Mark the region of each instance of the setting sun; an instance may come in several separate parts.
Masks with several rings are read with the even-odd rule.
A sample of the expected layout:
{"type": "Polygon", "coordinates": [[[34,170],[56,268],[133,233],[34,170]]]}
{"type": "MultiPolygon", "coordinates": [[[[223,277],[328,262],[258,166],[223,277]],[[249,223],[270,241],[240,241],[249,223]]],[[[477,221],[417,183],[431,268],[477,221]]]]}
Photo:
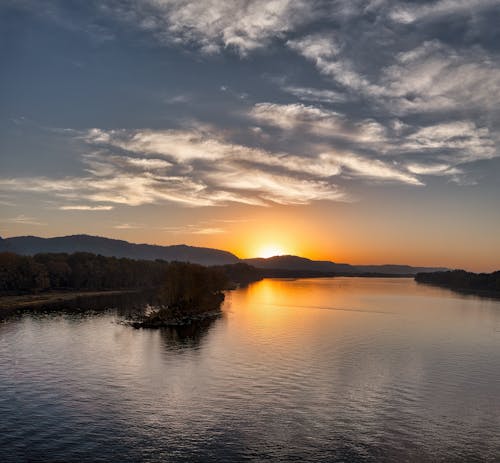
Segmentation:
{"type": "Polygon", "coordinates": [[[284,253],[283,248],[277,245],[272,244],[270,245],[266,245],[261,247],[258,252],[258,257],[267,258],[279,255],[283,255],[284,253]]]}

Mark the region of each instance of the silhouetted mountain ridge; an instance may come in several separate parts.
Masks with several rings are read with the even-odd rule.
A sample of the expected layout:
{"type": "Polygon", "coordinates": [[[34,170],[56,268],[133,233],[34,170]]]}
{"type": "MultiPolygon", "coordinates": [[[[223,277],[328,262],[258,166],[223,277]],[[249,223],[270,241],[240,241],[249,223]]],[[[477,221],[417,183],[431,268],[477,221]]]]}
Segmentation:
{"type": "Polygon", "coordinates": [[[243,261],[255,267],[265,269],[281,269],[303,271],[331,273],[347,275],[351,274],[356,275],[373,274],[396,275],[412,275],[422,272],[429,272],[447,270],[443,268],[427,267],[414,267],[406,265],[385,264],[383,265],[353,265],[345,263],[337,263],[329,261],[318,261],[300,257],[287,255],[264,258],[243,259],[243,261]]]}
{"type": "Polygon", "coordinates": [[[226,251],[210,248],[189,246],[184,244],[165,246],[146,244],[136,244],[121,240],[103,237],[81,234],[76,235],[48,238],[44,238],[33,236],[23,236],[0,239],[0,252],[7,251],[25,255],[33,255],[39,253],[63,253],[88,252],[105,256],[125,257],[133,259],[180,261],[209,265],[225,265],[243,262],[260,269],[265,269],[268,275],[273,275],[272,270],[279,270],[287,272],[274,274],[294,276],[294,271],[298,276],[311,274],[316,276],[337,274],[344,275],[379,274],[390,275],[413,275],[417,273],[447,270],[443,268],[423,267],[415,267],[404,265],[353,265],[328,261],[318,261],[292,255],[276,256],[267,258],[240,259],[235,255],[226,251]]]}
{"type": "Polygon", "coordinates": [[[240,259],[230,252],[209,248],[188,246],[184,244],[179,245],[165,246],[146,244],[136,244],[121,240],[89,235],[72,235],[68,236],[49,238],[43,238],[32,236],[24,236],[8,238],[0,240],[0,251],[7,251],[27,255],[31,255],[39,253],[62,253],[89,252],[106,256],[123,257],[149,260],[162,259],[168,261],[182,261],[196,263],[204,265],[221,265],[237,263],[240,259]]]}
{"type": "Polygon", "coordinates": [[[269,269],[280,269],[304,271],[310,271],[330,273],[343,272],[349,272],[354,269],[351,265],[343,263],[336,263],[329,261],[315,261],[307,258],[291,255],[284,255],[267,258],[257,258],[243,259],[243,262],[258,268],[269,269]]]}

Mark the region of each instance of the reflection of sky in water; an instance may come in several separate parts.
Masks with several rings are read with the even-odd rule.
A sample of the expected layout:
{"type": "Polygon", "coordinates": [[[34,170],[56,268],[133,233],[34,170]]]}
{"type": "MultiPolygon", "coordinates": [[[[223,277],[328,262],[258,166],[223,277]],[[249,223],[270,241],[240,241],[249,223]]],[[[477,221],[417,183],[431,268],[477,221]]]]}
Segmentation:
{"type": "Polygon", "coordinates": [[[411,280],[338,278],[288,281],[266,280],[228,294],[222,317],[195,329],[135,330],[119,324],[112,313],[88,317],[69,315],[29,316],[0,325],[0,456],[7,461],[31,458],[96,461],[109,459],[159,461],[168,457],[174,461],[297,459],[314,461],[356,459],[365,461],[390,460],[434,461],[440,458],[487,461],[500,453],[500,301],[461,296],[442,289],[418,285],[411,280]]]}

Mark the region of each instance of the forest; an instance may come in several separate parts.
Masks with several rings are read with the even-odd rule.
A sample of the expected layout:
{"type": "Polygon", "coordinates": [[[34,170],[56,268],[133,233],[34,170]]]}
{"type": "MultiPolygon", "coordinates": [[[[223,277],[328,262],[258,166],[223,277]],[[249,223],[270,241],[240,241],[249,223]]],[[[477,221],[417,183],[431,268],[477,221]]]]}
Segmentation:
{"type": "Polygon", "coordinates": [[[116,290],[147,290],[152,303],[159,309],[137,320],[134,326],[149,327],[188,323],[195,319],[204,317],[210,314],[217,313],[224,298],[224,291],[261,278],[258,271],[249,265],[242,263],[208,267],[184,262],[169,262],[161,260],[138,260],[110,257],[81,252],[72,254],[58,253],[49,253],[26,256],[5,252],[0,254],[0,296],[39,295],[46,293],[74,293],[116,290]]]}
{"type": "Polygon", "coordinates": [[[38,254],[34,256],[27,256],[10,253],[0,253],[0,293],[7,294],[37,293],[48,290],[100,290],[150,288],[158,286],[163,282],[169,263],[162,261],[139,261],[123,258],[106,257],[89,253],[58,254],[38,254]]]}
{"type": "Polygon", "coordinates": [[[82,252],[72,254],[60,253],[47,253],[28,256],[5,252],[0,254],[0,295],[35,294],[46,291],[68,290],[91,291],[126,289],[144,289],[165,287],[181,275],[186,281],[186,289],[189,281],[203,289],[207,283],[226,288],[240,284],[245,284],[262,278],[256,268],[242,263],[210,267],[204,267],[200,265],[159,260],[136,260],[125,258],[108,257],[82,252]]]}
{"type": "Polygon", "coordinates": [[[453,270],[447,271],[427,273],[419,273],[415,276],[415,280],[420,283],[430,284],[449,288],[454,290],[482,294],[500,295],[500,271],[489,273],[474,273],[461,270],[453,270]]]}

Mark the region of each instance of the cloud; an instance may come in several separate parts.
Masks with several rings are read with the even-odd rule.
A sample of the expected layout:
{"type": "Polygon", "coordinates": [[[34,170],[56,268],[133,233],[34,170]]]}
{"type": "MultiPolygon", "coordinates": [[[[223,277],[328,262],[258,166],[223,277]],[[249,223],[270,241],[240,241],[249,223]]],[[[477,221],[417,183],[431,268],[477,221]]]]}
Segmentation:
{"type": "Polygon", "coordinates": [[[112,227],[115,229],[122,230],[136,229],[140,229],[145,228],[145,225],[141,224],[129,223],[121,223],[123,224],[118,224],[112,227]]]}
{"type": "Polygon", "coordinates": [[[450,169],[450,165],[441,163],[442,164],[430,164],[408,163],[407,167],[409,171],[415,174],[424,175],[442,175],[447,173],[452,174],[461,173],[455,169],[450,169]]]}
{"type": "Polygon", "coordinates": [[[367,65],[359,62],[353,63],[338,39],[329,33],[318,33],[288,42],[289,47],[314,63],[319,72],[331,78],[336,85],[340,85],[350,94],[372,100],[371,104],[401,115],[413,113],[447,112],[461,110],[476,111],[494,110],[500,102],[500,62],[480,47],[466,48],[456,48],[434,39],[395,53],[389,57],[382,56],[378,68],[369,68],[369,73],[362,73],[355,69],[367,65]]]}
{"type": "Polygon", "coordinates": [[[239,169],[228,168],[220,172],[214,173],[209,177],[218,184],[226,188],[251,192],[256,191],[261,199],[280,204],[307,204],[316,200],[341,200],[345,198],[345,195],[328,182],[320,180],[314,180],[270,173],[259,170],[255,170],[247,169],[243,176],[239,169]]]}
{"type": "Polygon", "coordinates": [[[4,199],[0,197],[0,206],[13,207],[16,205],[15,203],[7,199],[4,199]]]}
{"type": "Polygon", "coordinates": [[[104,164],[109,172],[105,175],[90,174],[90,176],[58,178],[36,177],[0,178],[0,188],[6,191],[21,191],[52,195],[69,200],[84,200],[101,203],[108,203],[135,206],[164,202],[174,202],[190,206],[202,206],[215,205],[217,201],[208,197],[204,192],[205,186],[198,183],[187,177],[165,176],[157,176],[147,172],[139,174],[126,172],[120,165],[113,166],[111,158],[110,164],[104,164]]]}
{"type": "Polygon", "coordinates": [[[396,164],[392,165],[377,159],[371,159],[350,153],[324,153],[322,157],[336,163],[353,176],[365,177],[381,181],[388,181],[397,182],[420,186],[425,184],[411,173],[405,171],[404,167],[400,168],[396,164]]]}
{"type": "Polygon", "coordinates": [[[500,103],[500,63],[491,59],[480,47],[472,50],[457,50],[434,39],[415,48],[397,55],[395,64],[384,68],[381,82],[386,88],[387,105],[400,113],[445,112],[456,110],[481,110],[479,111],[492,110],[500,103]]]}
{"type": "MultiPolygon", "coordinates": [[[[417,16],[447,15],[456,12],[470,11],[476,14],[499,2],[483,1],[441,1],[422,6],[406,5],[398,9],[388,9],[386,2],[381,2],[375,9],[377,15],[378,27],[368,29],[363,22],[362,12],[352,20],[351,29],[347,28],[348,22],[336,31],[318,32],[287,41],[287,46],[314,64],[319,73],[331,80],[334,88],[325,90],[333,91],[332,102],[339,95],[338,101],[362,100],[366,110],[380,112],[381,106],[387,112],[394,112],[400,115],[437,112],[466,111],[494,111],[500,101],[500,62],[497,55],[482,47],[478,38],[488,30],[487,24],[483,29],[478,25],[463,25],[468,34],[479,42],[475,45],[454,43],[445,35],[441,40],[437,37],[436,30],[431,28],[421,32],[421,36],[396,34],[386,16],[398,11],[417,16]],[[427,31],[431,37],[425,41],[427,31]]],[[[299,91],[291,92],[301,99],[308,93],[299,91]]],[[[311,92],[312,101],[321,101],[319,96],[311,92]]]]}
{"type": "Polygon", "coordinates": [[[328,33],[317,33],[297,39],[288,41],[287,44],[290,48],[298,52],[306,58],[320,64],[329,62],[329,61],[337,58],[341,51],[342,47],[339,43],[335,35],[328,33]]]}
{"type": "MultiPolygon", "coordinates": [[[[87,142],[109,148],[119,148],[133,153],[145,155],[163,156],[169,159],[170,171],[178,172],[184,175],[196,175],[194,167],[212,170],[222,169],[228,166],[236,167],[239,172],[244,173],[247,166],[272,168],[300,175],[307,173],[318,176],[318,169],[306,157],[296,156],[285,153],[269,152],[263,149],[255,148],[229,142],[218,134],[204,129],[191,129],[189,130],[139,130],[135,131],[123,130],[108,131],[105,135],[99,131],[89,131],[86,137],[87,142]]],[[[129,164],[128,157],[108,155],[104,156],[97,153],[87,156],[87,162],[95,175],[109,175],[115,168],[116,164],[124,165],[129,164]]],[[[327,173],[334,176],[335,172],[327,173]]]]}
{"type": "MultiPolygon", "coordinates": [[[[82,157],[86,174],[79,177],[51,178],[46,177],[0,178],[0,188],[5,191],[26,191],[52,195],[71,201],[83,200],[98,203],[92,210],[118,204],[134,206],[172,202],[187,206],[215,206],[236,203],[265,206],[273,203],[286,204],[304,204],[317,200],[342,200],[346,197],[335,184],[322,178],[338,173],[338,166],[318,165],[321,160],[313,156],[309,158],[277,152],[272,152],[229,142],[219,134],[196,129],[186,130],[103,130],[93,129],[79,135],[94,150],[82,157]]],[[[62,206],[68,209],[77,209],[73,204],[62,206]]]]}
{"type": "MultiPolygon", "coordinates": [[[[357,157],[348,157],[353,169],[352,160],[356,159],[355,167],[359,167],[359,151],[364,150],[365,159],[390,160],[406,173],[400,179],[410,174],[409,181],[427,175],[447,176],[461,184],[468,184],[475,181],[467,177],[468,168],[465,164],[484,159],[491,159],[499,156],[498,144],[500,140],[498,107],[500,103],[500,62],[497,56],[481,46],[452,45],[435,38],[414,45],[404,37],[398,42],[391,43],[390,34],[374,32],[373,43],[368,43],[369,31],[361,28],[357,39],[347,47],[345,31],[333,33],[317,33],[288,42],[288,46],[312,62],[320,73],[330,79],[336,92],[340,85],[349,96],[346,101],[362,101],[364,113],[377,113],[383,122],[373,121],[370,128],[369,120],[359,121],[355,104],[342,108],[348,113],[341,116],[336,113],[329,114],[323,109],[307,109],[296,104],[288,105],[288,111],[274,107],[254,109],[254,114],[269,123],[274,119],[274,124],[288,130],[302,129],[309,124],[309,133],[329,135],[332,141],[337,134],[351,139],[350,151],[357,157]],[[378,61],[370,64],[370,56],[363,62],[356,57],[363,53],[358,47],[364,43],[366,49],[380,50],[378,40],[391,44],[392,53],[380,53],[378,61]],[[371,151],[358,132],[367,134],[365,138],[371,138],[371,151]],[[349,124],[341,121],[350,121],[351,131],[346,134],[343,130],[349,124]],[[304,121],[306,112],[310,121],[304,121]]],[[[415,13],[428,16],[450,13],[462,13],[466,3],[436,2],[423,9],[411,9],[415,13]]],[[[492,2],[472,2],[470,8],[477,12],[492,2]]],[[[386,12],[380,7],[379,20],[386,12]]],[[[476,35],[482,31],[474,30],[476,35]]]]}
{"type": "Polygon", "coordinates": [[[114,229],[123,230],[132,230],[148,228],[150,230],[152,229],[170,233],[181,234],[208,235],[221,234],[226,232],[225,229],[212,224],[218,221],[213,221],[207,221],[197,224],[185,224],[177,226],[157,227],[153,227],[140,223],[121,223],[113,226],[114,229]]]}
{"type": "Polygon", "coordinates": [[[332,77],[335,81],[346,89],[352,92],[361,92],[376,95],[383,93],[383,89],[373,84],[364,76],[355,70],[353,64],[350,59],[344,56],[344,47],[337,37],[330,33],[317,33],[295,40],[290,40],[286,43],[291,49],[296,51],[308,60],[313,62],[318,70],[324,75],[332,77]]]}
{"type": "Polygon", "coordinates": [[[470,121],[454,121],[420,128],[407,136],[401,147],[403,149],[417,152],[421,157],[427,152],[431,152],[436,158],[450,161],[455,165],[483,159],[490,159],[497,156],[498,154],[495,144],[488,129],[483,127],[477,127],[476,124],[470,121]]]}
{"type": "Polygon", "coordinates": [[[171,163],[162,159],[131,158],[127,158],[126,161],[129,165],[141,168],[145,170],[153,170],[165,168],[171,166],[171,163]]]}
{"type": "Polygon", "coordinates": [[[173,105],[190,103],[193,99],[193,96],[189,94],[178,94],[180,95],[175,95],[166,97],[163,101],[167,104],[171,104],[173,105]]]}
{"type": "Polygon", "coordinates": [[[221,228],[214,227],[210,228],[209,227],[207,228],[202,228],[192,231],[191,232],[191,233],[196,234],[207,235],[220,234],[225,233],[225,230],[221,228]]]}
{"type": "Polygon", "coordinates": [[[286,86],[282,88],[282,89],[298,98],[299,100],[312,102],[325,103],[338,103],[345,102],[347,99],[346,95],[336,91],[325,89],[320,89],[305,87],[286,86]]]}
{"type": "Polygon", "coordinates": [[[299,103],[285,105],[270,103],[258,103],[250,110],[249,116],[259,122],[279,127],[288,130],[296,130],[326,137],[339,138],[359,143],[376,143],[386,140],[385,128],[374,120],[363,120],[359,122],[351,122],[340,113],[299,103]]]}
{"type": "Polygon", "coordinates": [[[441,0],[420,5],[419,4],[402,2],[403,4],[398,5],[393,8],[389,15],[392,20],[405,24],[409,24],[421,20],[432,20],[444,17],[449,17],[453,15],[470,15],[493,6],[498,6],[498,0],[441,0]]]}
{"type": "Polygon", "coordinates": [[[282,105],[269,103],[261,103],[254,106],[249,112],[250,117],[262,124],[280,128],[285,131],[284,138],[289,139],[294,136],[301,138],[308,138],[315,149],[325,147],[330,150],[327,156],[324,151],[318,156],[316,165],[327,175],[341,175],[345,168],[358,176],[418,185],[424,184],[416,175],[456,175],[463,172],[454,168],[462,164],[498,156],[498,151],[493,133],[486,127],[482,127],[469,120],[458,120],[424,126],[406,124],[397,119],[389,121],[386,127],[374,120],[363,120],[355,122],[340,113],[316,107],[299,104],[282,105]],[[322,142],[315,145],[312,142],[314,136],[322,138],[322,142]],[[436,166],[444,163],[447,168],[437,169],[436,166]]]}
{"type": "MultiPolygon", "coordinates": [[[[174,203],[190,207],[222,206],[235,203],[257,206],[307,204],[316,201],[348,201],[350,194],[337,186],[340,178],[349,180],[364,179],[377,182],[394,182],[417,186],[423,185],[425,175],[444,176],[461,183],[468,182],[465,164],[481,159],[489,159],[498,155],[493,135],[488,128],[465,119],[425,125],[407,124],[398,119],[387,120],[385,125],[372,119],[351,120],[341,113],[314,106],[297,103],[286,105],[266,102],[253,105],[245,115],[252,124],[258,122],[267,132],[279,130],[281,134],[272,141],[292,146],[295,140],[302,140],[298,154],[249,146],[233,142],[229,133],[201,124],[190,128],[162,130],[145,129],[131,130],[113,130],[93,129],[74,135],[85,143],[89,150],[82,158],[84,169],[81,176],[0,178],[0,189],[6,193],[30,192],[65,200],[60,209],[79,211],[106,211],[118,205],[137,206],[152,204],[174,203]]],[[[201,226],[197,233],[215,233],[216,226],[201,226]]]]}
{"type": "Polygon", "coordinates": [[[60,206],[59,209],[62,210],[88,211],[108,211],[113,209],[113,206],[105,205],[94,206],[84,205],[66,205],[64,206],[60,206]]]}
{"type": "Polygon", "coordinates": [[[272,39],[282,37],[288,32],[308,23],[319,14],[320,2],[313,0],[233,0],[229,2],[222,0],[145,0],[141,2],[131,2],[125,5],[108,2],[100,9],[114,17],[152,33],[160,42],[197,46],[203,53],[210,54],[217,53],[226,48],[236,50],[240,55],[245,55],[251,51],[266,46],[272,39]]]}
{"type": "Polygon", "coordinates": [[[40,226],[47,225],[46,223],[42,222],[35,218],[21,214],[15,217],[0,220],[0,222],[11,224],[22,225],[29,225],[40,226]]]}
{"type": "Polygon", "coordinates": [[[225,229],[218,227],[214,227],[195,225],[190,224],[186,225],[173,227],[162,227],[161,230],[166,231],[170,233],[190,234],[201,235],[210,235],[227,233],[225,229]]]}

